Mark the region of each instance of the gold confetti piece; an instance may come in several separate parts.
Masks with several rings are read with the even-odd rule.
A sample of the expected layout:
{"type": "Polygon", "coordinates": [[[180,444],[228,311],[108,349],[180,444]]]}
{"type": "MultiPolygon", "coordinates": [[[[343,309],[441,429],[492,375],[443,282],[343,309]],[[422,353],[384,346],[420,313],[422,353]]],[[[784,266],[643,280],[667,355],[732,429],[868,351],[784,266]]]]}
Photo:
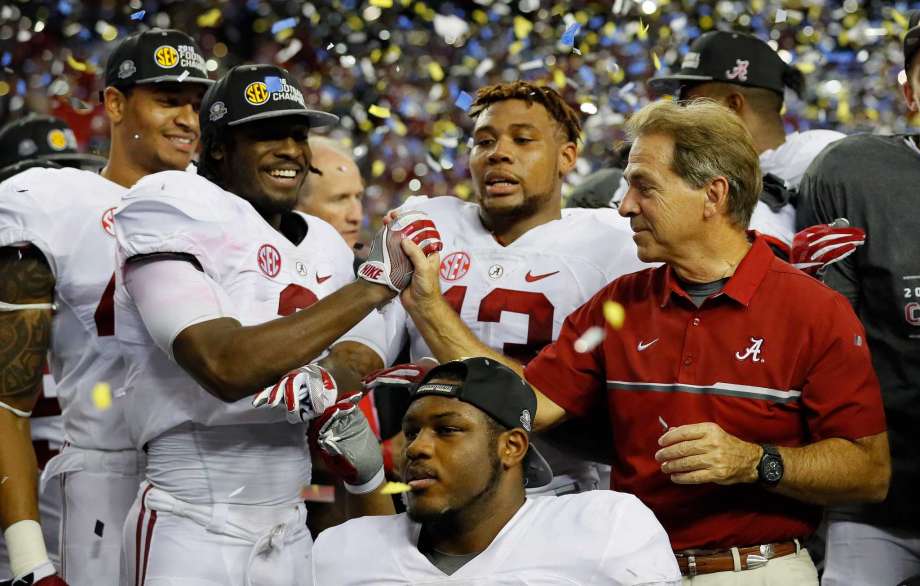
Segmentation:
{"type": "Polygon", "coordinates": [[[513,27],[516,38],[520,40],[525,38],[529,35],[533,28],[533,23],[529,20],[521,16],[514,16],[513,27]]]}
{"type": "Polygon", "coordinates": [[[72,55],[73,54],[68,54],[66,60],[67,64],[74,69],[81,72],[87,72],[88,68],[87,64],[76,60],[72,55]]]}
{"type": "Polygon", "coordinates": [[[898,25],[906,30],[909,26],[909,20],[897,10],[893,9],[891,13],[893,18],[898,25]]]}
{"type": "Polygon", "coordinates": [[[561,89],[565,87],[566,83],[566,76],[562,69],[557,68],[553,72],[553,79],[554,83],[557,87],[561,89]]]}
{"type": "Polygon", "coordinates": [[[639,23],[639,27],[637,32],[637,36],[639,40],[646,40],[648,36],[649,25],[642,23],[644,22],[640,19],[639,23]]]}
{"type": "Polygon", "coordinates": [[[370,0],[369,3],[372,6],[380,8],[391,8],[393,5],[393,0],[370,0]]]}
{"type": "Polygon", "coordinates": [[[110,408],[112,403],[112,396],[110,386],[108,383],[100,382],[93,387],[92,394],[92,400],[96,408],[101,411],[104,411],[110,408]]]}
{"type": "Polygon", "coordinates": [[[387,482],[383,487],[380,492],[386,495],[398,494],[408,492],[412,490],[411,486],[407,484],[399,482],[387,482]]]}
{"type": "Polygon", "coordinates": [[[373,177],[379,177],[384,173],[386,169],[386,165],[384,161],[380,160],[375,160],[372,164],[372,173],[373,177]]]}
{"type": "Polygon", "coordinates": [[[429,74],[432,80],[436,82],[441,82],[444,78],[444,72],[442,68],[438,62],[434,61],[429,63],[428,68],[429,74]]]}
{"type": "Polygon", "coordinates": [[[603,303],[603,313],[606,320],[613,329],[618,330],[622,328],[625,320],[625,309],[620,303],[608,300],[603,303]]]}
{"type": "Polygon", "coordinates": [[[368,109],[368,113],[377,117],[382,118],[389,118],[391,114],[390,109],[386,107],[375,105],[371,105],[368,109]]]}
{"type": "Polygon", "coordinates": [[[203,13],[197,17],[197,25],[200,27],[215,27],[221,19],[221,12],[219,8],[215,8],[203,13]]]}
{"type": "Polygon", "coordinates": [[[660,60],[656,53],[653,50],[652,54],[652,58],[654,67],[656,71],[660,69],[661,65],[660,60]]]}

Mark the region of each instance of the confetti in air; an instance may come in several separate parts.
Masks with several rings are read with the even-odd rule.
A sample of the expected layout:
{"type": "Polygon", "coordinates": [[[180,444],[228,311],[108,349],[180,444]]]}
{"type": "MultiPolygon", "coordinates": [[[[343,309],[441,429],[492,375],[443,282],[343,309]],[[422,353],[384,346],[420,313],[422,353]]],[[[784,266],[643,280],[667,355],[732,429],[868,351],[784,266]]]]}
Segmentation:
{"type": "Polygon", "coordinates": [[[189,77],[190,74],[189,70],[185,70],[178,76],[177,80],[178,82],[182,82],[189,77]]]}
{"type": "Polygon", "coordinates": [[[221,19],[221,12],[219,8],[214,8],[203,13],[197,17],[197,23],[199,27],[209,28],[210,27],[216,27],[221,19]]]}
{"type": "Polygon", "coordinates": [[[266,86],[266,90],[270,92],[277,92],[281,91],[282,87],[281,78],[277,76],[267,76],[264,81],[266,86]]]}
{"type": "Polygon", "coordinates": [[[399,482],[387,482],[381,490],[381,494],[387,495],[398,494],[408,492],[412,490],[411,486],[407,484],[399,482]]]}
{"type": "Polygon", "coordinates": [[[375,105],[371,105],[368,109],[368,113],[374,116],[381,118],[388,118],[391,116],[391,112],[389,108],[381,106],[375,105]]]}
{"type": "Polygon", "coordinates": [[[146,12],[145,10],[140,10],[136,12],[135,12],[130,15],[130,19],[135,21],[139,21],[143,20],[144,16],[145,16],[146,12]]]}
{"type": "Polygon", "coordinates": [[[563,35],[561,39],[562,44],[570,46],[574,45],[575,36],[577,35],[581,27],[578,23],[572,23],[566,30],[563,35]]]}
{"type": "Polygon", "coordinates": [[[591,351],[599,345],[604,340],[606,335],[604,329],[596,326],[593,326],[589,328],[575,341],[574,346],[575,351],[579,353],[586,353],[591,351]]]}
{"type": "Polygon", "coordinates": [[[89,68],[86,64],[81,62],[77,60],[70,54],[68,54],[66,60],[69,66],[78,71],[82,72],[86,72],[89,68]]]}
{"type": "Polygon", "coordinates": [[[658,420],[664,431],[665,432],[667,432],[669,428],[668,424],[666,422],[663,418],[664,417],[658,416],[658,420]]]}
{"type": "Polygon", "coordinates": [[[245,488],[245,486],[241,486],[229,494],[227,498],[229,499],[234,497],[240,494],[245,488]]]}
{"type": "Polygon", "coordinates": [[[273,35],[277,34],[282,31],[296,27],[297,22],[296,18],[292,17],[277,21],[273,24],[271,28],[271,32],[273,35]]]}
{"type": "Polygon", "coordinates": [[[618,330],[622,328],[625,320],[625,309],[620,303],[608,300],[603,303],[603,313],[606,321],[612,328],[618,330]]]}
{"type": "Polygon", "coordinates": [[[101,411],[104,411],[110,408],[112,403],[112,397],[110,385],[104,382],[101,382],[96,384],[92,390],[92,400],[96,408],[101,411]]]}
{"type": "Polygon", "coordinates": [[[465,91],[461,91],[457,97],[455,101],[455,105],[459,108],[464,111],[468,111],[473,103],[473,97],[465,91]]]}
{"type": "Polygon", "coordinates": [[[653,51],[651,55],[652,55],[653,64],[656,71],[660,70],[661,66],[660,60],[657,54],[653,51]]]}

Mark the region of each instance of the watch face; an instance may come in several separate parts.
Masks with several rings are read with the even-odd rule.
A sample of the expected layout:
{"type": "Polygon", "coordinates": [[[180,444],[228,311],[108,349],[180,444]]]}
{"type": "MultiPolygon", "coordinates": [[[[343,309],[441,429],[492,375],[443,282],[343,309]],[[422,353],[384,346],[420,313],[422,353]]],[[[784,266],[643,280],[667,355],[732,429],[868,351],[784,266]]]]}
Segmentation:
{"type": "Polygon", "coordinates": [[[764,462],[763,471],[763,476],[765,481],[770,482],[777,482],[783,477],[783,467],[780,461],[775,458],[769,458],[764,462]]]}

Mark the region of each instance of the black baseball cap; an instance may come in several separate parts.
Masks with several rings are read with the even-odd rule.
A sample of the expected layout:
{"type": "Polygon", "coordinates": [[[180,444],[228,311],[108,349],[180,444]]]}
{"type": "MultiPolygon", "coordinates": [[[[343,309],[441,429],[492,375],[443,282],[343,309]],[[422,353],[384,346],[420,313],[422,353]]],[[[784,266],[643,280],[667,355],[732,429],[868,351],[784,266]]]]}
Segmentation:
{"type": "MultiPolygon", "coordinates": [[[[508,367],[489,358],[474,357],[444,363],[429,371],[413,394],[411,401],[426,396],[438,396],[451,397],[470,404],[481,410],[508,429],[523,428],[530,435],[537,404],[536,395],[528,383],[508,367]],[[457,383],[434,383],[428,382],[439,377],[455,378],[458,372],[463,380],[457,383]]],[[[549,484],[554,477],[550,466],[531,442],[523,463],[526,488],[536,488],[549,484]]]]}
{"type": "Polygon", "coordinates": [[[918,49],[920,49],[920,10],[914,10],[909,13],[908,18],[908,28],[903,40],[904,66],[905,70],[909,69],[911,61],[918,49]]]}
{"type": "Polygon", "coordinates": [[[212,86],[204,95],[199,115],[201,128],[231,126],[269,118],[285,116],[301,116],[306,118],[311,128],[332,125],[338,121],[338,117],[330,113],[308,109],[299,85],[293,76],[284,69],[273,65],[259,64],[237,66],[231,69],[212,86]]]}
{"type": "Polygon", "coordinates": [[[612,202],[623,178],[623,170],[616,168],[607,168],[596,171],[584,178],[572,191],[566,204],[566,208],[587,208],[592,209],[613,207],[612,202]]]}
{"type": "Polygon", "coordinates": [[[676,74],[650,79],[649,84],[654,91],[661,93],[676,93],[682,86],[714,81],[769,89],[782,94],[787,86],[799,93],[801,83],[793,83],[794,69],[785,63],[767,43],[754,36],[745,33],[726,31],[711,31],[702,35],[691,43],[689,50],[684,56],[680,68],[676,74]]]}
{"type": "Polygon", "coordinates": [[[189,35],[174,29],[161,29],[155,28],[130,35],[121,41],[107,60],[105,71],[105,86],[123,88],[141,84],[176,82],[210,85],[214,83],[208,76],[203,55],[197,44],[189,35]]]}
{"type": "Polygon", "coordinates": [[[51,167],[68,166],[83,168],[99,168],[105,165],[106,159],[97,155],[80,153],[77,148],[77,143],[74,133],[65,121],[54,117],[32,114],[4,126],[0,131],[0,180],[7,178],[30,167],[43,166],[51,167]]]}

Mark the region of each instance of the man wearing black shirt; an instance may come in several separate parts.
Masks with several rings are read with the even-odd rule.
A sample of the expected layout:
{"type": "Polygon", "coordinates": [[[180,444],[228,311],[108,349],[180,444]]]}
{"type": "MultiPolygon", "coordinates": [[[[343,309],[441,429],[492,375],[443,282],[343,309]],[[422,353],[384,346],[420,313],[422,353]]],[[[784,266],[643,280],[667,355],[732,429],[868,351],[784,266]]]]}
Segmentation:
{"type": "MultiPolygon", "coordinates": [[[[888,498],[880,504],[855,506],[829,511],[829,527],[824,585],[894,584],[920,571],[920,503],[914,495],[920,480],[920,434],[916,431],[920,416],[920,238],[920,213],[917,186],[920,181],[920,136],[888,135],[861,135],[848,137],[827,147],[810,166],[801,183],[797,228],[830,222],[844,216],[852,226],[867,231],[866,243],[845,259],[830,266],[824,281],[848,298],[865,328],[885,405],[892,461],[892,477],[888,498]]],[[[905,70],[908,78],[903,90],[911,113],[920,112],[920,11],[910,16],[910,28],[904,39],[905,70]]]]}

